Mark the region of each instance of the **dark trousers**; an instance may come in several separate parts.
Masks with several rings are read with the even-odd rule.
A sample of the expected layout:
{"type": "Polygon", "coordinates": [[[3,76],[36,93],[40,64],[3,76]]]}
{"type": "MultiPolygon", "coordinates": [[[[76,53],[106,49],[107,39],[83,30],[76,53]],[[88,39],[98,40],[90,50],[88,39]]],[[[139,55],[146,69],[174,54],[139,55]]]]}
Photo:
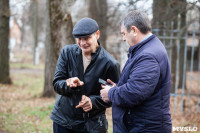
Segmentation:
{"type": "Polygon", "coordinates": [[[66,127],[61,126],[54,122],[53,123],[53,133],[86,133],[86,130],[85,132],[83,128],[83,131],[77,131],[70,129],[64,128],[66,127]]]}
{"type": "Polygon", "coordinates": [[[73,126],[72,129],[69,129],[62,126],[54,122],[53,123],[53,132],[56,133],[107,133],[108,125],[108,123],[104,114],[102,115],[97,116],[90,118],[85,118],[85,123],[83,125],[73,126]]]}

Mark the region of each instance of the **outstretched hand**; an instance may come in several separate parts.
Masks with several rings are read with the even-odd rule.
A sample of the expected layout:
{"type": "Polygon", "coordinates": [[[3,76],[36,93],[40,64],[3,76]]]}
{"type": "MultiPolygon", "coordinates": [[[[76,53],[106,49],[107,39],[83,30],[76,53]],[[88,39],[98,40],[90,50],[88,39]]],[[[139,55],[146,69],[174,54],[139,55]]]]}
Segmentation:
{"type": "Polygon", "coordinates": [[[67,86],[71,87],[72,88],[73,88],[84,85],[84,82],[80,81],[81,80],[77,77],[72,77],[74,78],[70,78],[66,80],[67,84],[67,86]]]}

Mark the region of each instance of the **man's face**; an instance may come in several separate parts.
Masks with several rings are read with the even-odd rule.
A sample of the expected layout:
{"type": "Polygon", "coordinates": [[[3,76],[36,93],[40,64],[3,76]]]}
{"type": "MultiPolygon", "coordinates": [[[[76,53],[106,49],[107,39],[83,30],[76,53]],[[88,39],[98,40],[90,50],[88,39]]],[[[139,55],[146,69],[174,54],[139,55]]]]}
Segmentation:
{"type": "Polygon", "coordinates": [[[99,39],[99,31],[96,32],[91,35],[87,37],[83,37],[79,38],[76,39],[79,46],[82,50],[83,54],[90,54],[95,52],[98,46],[97,40],[99,39]]]}
{"type": "Polygon", "coordinates": [[[127,42],[130,47],[135,45],[134,41],[135,35],[133,31],[131,30],[129,33],[124,26],[121,26],[121,28],[122,40],[127,42]]]}

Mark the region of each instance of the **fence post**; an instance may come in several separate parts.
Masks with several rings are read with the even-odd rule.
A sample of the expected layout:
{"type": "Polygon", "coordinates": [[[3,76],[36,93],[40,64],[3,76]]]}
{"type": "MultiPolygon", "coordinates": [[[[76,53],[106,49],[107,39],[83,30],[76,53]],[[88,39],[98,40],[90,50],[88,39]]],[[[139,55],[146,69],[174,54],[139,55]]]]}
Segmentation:
{"type": "MultiPolygon", "coordinates": [[[[192,47],[191,58],[190,71],[190,81],[192,81],[193,77],[192,78],[193,74],[193,69],[194,55],[194,49],[195,43],[196,31],[194,30],[192,32],[192,47]]],[[[188,113],[190,113],[191,103],[191,99],[190,101],[191,97],[191,94],[190,96],[191,90],[190,88],[189,90],[189,94],[188,92],[189,98],[189,108],[188,113]]],[[[193,28],[194,29],[195,29],[195,23],[192,24],[193,28]]]]}
{"type": "Polygon", "coordinates": [[[172,58],[172,51],[173,39],[171,38],[175,35],[173,34],[174,32],[173,31],[174,27],[174,23],[175,22],[171,21],[171,25],[170,38],[170,45],[169,56],[170,62],[170,66],[171,68],[172,58]]]}

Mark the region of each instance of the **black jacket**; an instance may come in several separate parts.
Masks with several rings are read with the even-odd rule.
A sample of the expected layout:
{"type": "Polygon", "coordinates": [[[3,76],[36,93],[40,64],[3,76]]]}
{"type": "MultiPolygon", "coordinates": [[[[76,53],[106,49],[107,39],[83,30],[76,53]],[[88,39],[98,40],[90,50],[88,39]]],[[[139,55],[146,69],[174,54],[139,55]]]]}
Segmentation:
{"type": "Polygon", "coordinates": [[[104,103],[100,96],[101,84],[97,82],[99,78],[105,79],[110,79],[115,82],[117,82],[119,78],[120,73],[119,64],[112,56],[99,45],[99,47],[96,52],[92,54],[92,58],[91,62],[86,69],[84,74],[82,55],[82,51],[77,44],[74,44],[66,46],[61,50],[57,64],[53,82],[55,92],[59,94],[57,98],[52,112],[50,118],[58,124],[68,128],[71,128],[80,124],[84,122],[83,114],[85,113],[82,108],[75,109],[75,106],[78,105],[81,98],[83,94],[91,98],[92,104],[92,109],[87,114],[90,118],[99,114],[105,114],[105,109],[111,106],[111,103],[104,103]],[[67,87],[66,80],[67,79],[72,77],[77,77],[84,82],[83,86],[74,89],[67,87]]]}

